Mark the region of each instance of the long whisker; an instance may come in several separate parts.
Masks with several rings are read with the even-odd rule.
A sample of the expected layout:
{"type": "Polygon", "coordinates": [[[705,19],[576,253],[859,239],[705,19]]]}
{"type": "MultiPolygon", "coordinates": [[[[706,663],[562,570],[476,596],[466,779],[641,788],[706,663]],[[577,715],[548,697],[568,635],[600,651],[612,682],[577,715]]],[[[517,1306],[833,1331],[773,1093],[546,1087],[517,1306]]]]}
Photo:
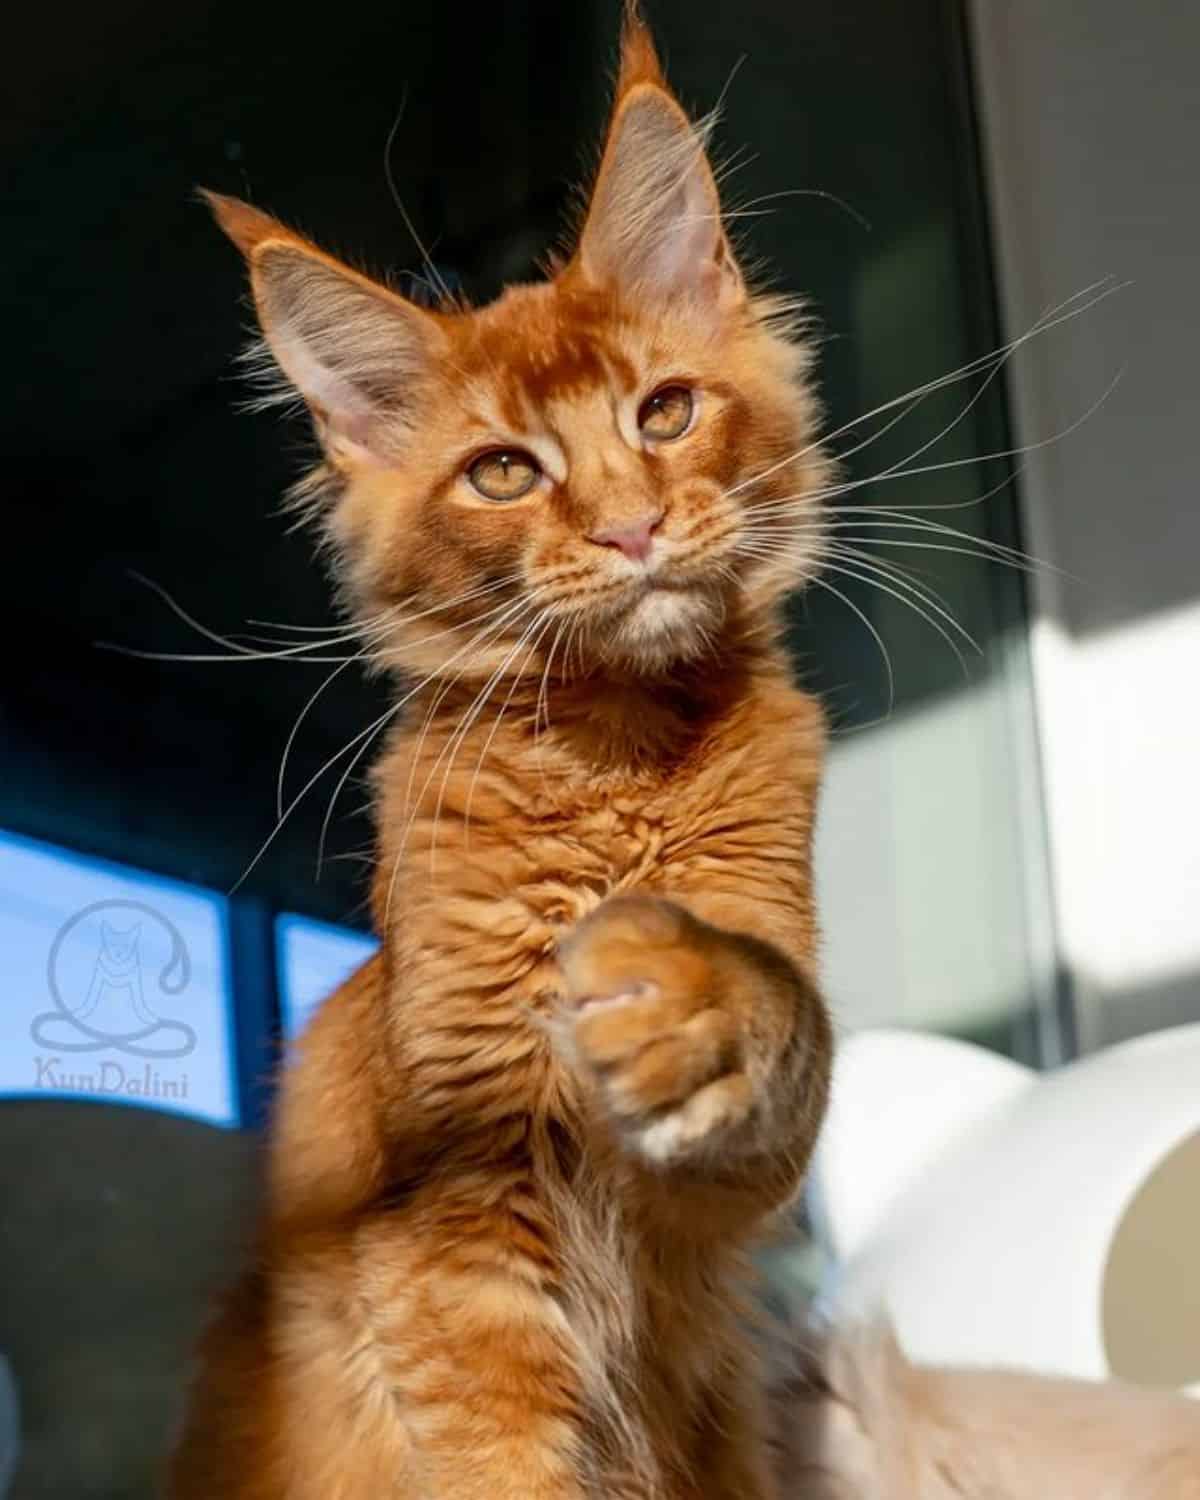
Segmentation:
{"type": "MultiPolygon", "coordinates": [[[[963,535],[973,543],[978,542],[980,546],[959,546],[933,541],[908,540],[862,534],[855,532],[850,539],[864,542],[870,547],[898,548],[953,553],[1004,566],[1029,574],[1045,571],[1055,572],[1063,576],[1069,576],[1055,566],[1021,554],[1001,550],[1001,544],[988,544],[985,539],[970,538],[968,533],[963,535]]],[[[890,523],[891,529],[924,529],[906,527],[901,523],[890,523]]]]}
{"type": "Polygon", "coordinates": [[[404,694],[381,715],[323,763],[293,798],[275,824],[249,864],[231,889],[230,895],[237,891],[261,860],[297,806],[327,771],[346,755],[379,731],[399,713],[406,703],[442,670],[475,646],[476,642],[472,639],[440,667],[423,679],[415,688],[404,694]]]}
{"type": "MultiPolygon", "coordinates": [[[[405,797],[409,812],[398,846],[386,899],[384,923],[385,931],[390,918],[391,904],[400,867],[419,811],[446,750],[445,745],[431,768],[419,796],[414,797],[413,788],[422,750],[440,704],[464,674],[469,663],[465,663],[461,669],[441,684],[430,705],[417,743],[409,758],[410,768],[405,797]]],[[[504,616],[484,632],[485,639],[497,633],[498,629],[518,623],[523,615],[536,607],[536,595],[517,601],[513,614],[504,616]]],[[[476,646],[485,641],[475,641],[476,646]]]]}
{"type": "MultiPolygon", "coordinates": [[[[353,624],[365,634],[377,629],[385,631],[395,622],[411,623],[436,613],[443,612],[492,593],[520,579],[520,573],[515,571],[468,590],[449,599],[441,600],[415,613],[404,613],[396,604],[357,621],[353,624]]],[[[336,634],[348,628],[343,625],[331,624],[313,625],[251,618],[246,623],[256,626],[311,635],[336,634]]]]}
{"type": "Polygon", "coordinates": [[[841,542],[829,545],[829,555],[841,555],[872,564],[897,580],[902,580],[920,589],[949,612],[950,607],[944,596],[915,568],[907,567],[896,561],[878,558],[868,549],[851,546],[841,542]]]}
{"type": "Polygon", "coordinates": [[[535,743],[538,739],[539,725],[544,723],[545,729],[549,731],[549,681],[555,654],[561,642],[563,634],[568,622],[564,615],[560,620],[544,664],[535,705],[534,728],[535,743]]]}
{"type": "Polygon", "coordinates": [[[456,300],[445,280],[438,270],[401,198],[396,184],[391,162],[395,139],[407,108],[408,96],[406,83],[396,117],[390,129],[384,146],[383,163],[386,181],[393,200],[432,280],[442,296],[449,304],[456,300]]]}
{"type": "Polygon", "coordinates": [[[544,619],[544,611],[539,611],[525,629],[514,647],[496,668],[477,694],[457,728],[452,733],[434,765],[422,794],[422,799],[442,758],[447,757],[433,815],[430,842],[431,878],[436,857],[437,834],[450,775],[458,752],[495,688],[532,634],[544,619]]]}
{"type": "MultiPolygon", "coordinates": [[[[333,791],[324,815],[318,841],[317,864],[318,879],[322,867],[329,829],[338,798],[356,767],[364,757],[375,737],[371,736],[362,746],[343,771],[333,791]]],[[[468,646],[473,649],[484,643],[488,637],[509,622],[509,611],[513,612],[513,618],[519,617],[522,601],[518,601],[504,608],[505,612],[501,619],[488,625],[473,637],[468,646]]],[[[430,674],[400,701],[406,703],[426,686],[436,673],[430,674]]],[[[484,615],[480,620],[488,620],[497,612],[493,610],[484,615]]],[[[460,670],[452,680],[456,682],[462,674],[460,670]]],[[[429,719],[425,727],[427,732],[429,719]]]]}
{"type": "Polygon", "coordinates": [[[806,456],[820,446],[828,444],[863,422],[871,420],[915,399],[923,399],[929,394],[967,378],[1007,358],[1031,339],[1042,335],[1061,324],[1090,310],[1125,285],[1107,277],[1074,294],[1035,322],[1025,333],[990,353],[968,362],[957,369],[891,399],[779,460],[758,473],[740,482],[725,492],[725,498],[731,497],[806,456]],[[1079,306],[1072,305],[1090,297],[1079,306]]]}
{"type": "Polygon", "coordinates": [[[359,659],[357,652],[349,656],[333,654],[310,654],[311,648],[305,647],[302,651],[256,651],[242,649],[235,653],[215,654],[161,652],[129,647],[121,643],[99,640],[94,643],[96,649],[139,660],[167,662],[177,664],[258,663],[284,660],[294,665],[333,664],[359,659]]]}
{"type": "Polygon", "coordinates": [[[736,214],[755,209],[758,205],[785,198],[798,197],[816,197],[830,202],[845,213],[869,233],[874,228],[869,220],[844,199],[829,191],[811,188],[805,189],[789,189],[762,194],[737,206],[736,214]]]}
{"type": "Polygon", "coordinates": [[[801,493],[755,508],[752,514],[757,518],[786,508],[786,502],[804,501],[807,509],[818,500],[835,497],[866,488],[874,484],[891,482],[1030,454],[1062,441],[1090,419],[1111,395],[1123,376],[1122,369],[1113,378],[1100,396],[1077,418],[1066,427],[1049,436],[1026,445],[905,469],[893,469],[879,474],[807,494],[801,493]]]}
{"type": "MultiPolygon", "coordinates": [[[[291,634],[318,637],[336,634],[349,628],[346,624],[308,625],[284,621],[277,621],[248,616],[246,623],[257,628],[274,630],[291,634]]],[[[373,617],[354,622],[354,628],[365,634],[371,628],[373,617]]],[[[322,644],[318,638],[313,644],[322,644]]]]}
{"type": "Polygon", "coordinates": [[[231,888],[229,894],[234,894],[258,865],[292,813],[304,797],[328,770],[356,746],[391,720],[400,711],[401,703],[393,705],[363,730],[359,731],[351,740],[332,756],[311,776],[278,819],[255,855],[231,888]]]}
{"type": "Polygon", "coordinates": [[[925,453],[942,441],[964,421],[978,404],[1013,356],[1019,346],[1015,345],[1004,352],[992,366],[978,388],[949,422],[938,432],[906,457],[877,475],[877,479],[886,478],[925,453]]]}
{"type": "MultiPolygon", "coordinates": [[[[188,661],[266,660],[302,656],[313,648],[307,643],[287,648],[283,651],[266,653],[254,650],[205,626],[186,611],[161,584],[132,569],[130,575],[163,600],[176,616],[202,637],[224,647],[228,654],[219,656],[192,654],[180,655],[142,650],[107,641],[96,642],[99,648],[125,655],[145,659],[188,661]]],[[[323,644],[333,645],[358,640],[358,631],[347,631],[323,644]]]]}
{"type": "MultiPolygon", "coordinates": [[[[1004,477],[983,491],[964,500],[911,504],[905,507],[904,513],[962,510],[980,506],[1011,485],[1022,476],[1026,465],[1014,465],[1004,477]]],[[[829,506],[824,508],[826,513],[838,514],[843,513],[878,511],[881,507],[871,506],[847,507],[829,506]]]]}
{"type": "Polygon", "coordinates": [[[542,734],[539,730],[539,725],[544,725],[544,733],[548,734],[550,730],[549,688],[550,676],[555,656],[570,622],[569,617],[564,615],[560,620],[545,661],[536,699],[533,726],[533,735],[539,775],[544,791],[548,794],[542,750],[542,734]]]}
{"type": "MultiPolygon", "coordinates": [[[[747,527],[738,543],[757,542],[779,546],[786,544],[819,552],[831,540],[847,540],[872,546],[926,548],[930,550],[959,550],[982,561],[995,563],[1028,572],[1040,570],[1061,571],[1018,549],[961,531],[918,520],[873,520],[864,515],[863,519],[799,526],[790,532],[747,527]],[[935,538],[942,536],[969,544],[962,548],[938,546],[935,542],[899,541],[873,533],[891,531],[914,531],[921,535],[935,538]]],[[[875,511],[875,507],[865,507],[864,511],[875,511]]]]}
{"type": "MultiPolygon", "coordinates": [[[[977,652],[982,655],[982,650],[975,638],[965,629],[931,587],[862,550],[839,542],[828,543],[821,549],[820,557],[823,564],[830,559],[842,560],[842,565],[835,569],[847,577],[870,583],[913,608],[948,641],[965,671],[965,664],[957,647],[936,622],[905,597],[879,581],[880,576],[899,588],[911,592],[925,606],[943,619],[977,652]],[[872,575],[866,578],[852,570],[859,569],[872,575]],[[852,568],[845,567],[845,561],[850,561],[852,568]]],[[[791,555],[792,544],[771,548],[760,542],[743,549],[767,560],[791,555]]]]}
{"type": "Polygon", "coordinates": [[[945,629],[925,609],[931,610],[943,619],[982,657],[983,651],[978,642],[952,614],[914,582],[889,572],[884,565],[869,559],[851,558],[849,567],[840,554],[836,554],[833,570],[845,577],[869,584],[905,604],[929,624],[949,645],[965,675],[969,676],[964,658],[957,644],[945,629]],[[919,600],[926,608],[921,608],[914,600],[919,600]]]}
{"type": "MultiPolygon", "coordinates": [[[[476,762],[464,807],[464,841],[468,837],[471,811],[478,780],[505,713],[510,705],[526,669],[535,656],[545,632],[553,622],[553,616],[547,616],[545,626],[531,642],[498,712],[476,762]]],[[[535,740],[536,736],[536,719],[535,715],[535,740]]]]}
{"type": "Polygon", "coordinates": [[[856,615],[870,633],[879,649],[884,664],[888,689],[888,705],[885,717],[891,715],[895,702],[895,682],[891,659],[881,635],[867,615],[844,593],[826,579],[816,575],[811,581],[814,585],[823,589],[832,594],[856,615]]]}
{"type": "MultiPolygon", "coordinates": [[[[471,661],[469,657],[456,671],[441,682],[430,703],[415,747],[409,758],[410,766],[405,801],[411,810],[399,844],[396,869],[405,850],[421,801],[428,789],[441,757],[434,764],[418,799],[413,798],[413,787],[417,768],[420,762],[420,754],[435,718],[438,707],[468,669],[471,661]]],[[[499,617],[474,636],[469,644],[472,650],[484,646],[504,629],[518,624],[523,616],[534,607],[534,598],[522,598],[507,606],[499,617]]],[[[387,907],[389,911],[396,870],[389,888],[387,907]]]]}
{"type": "Polygon", "coordinates": [[[327,675],[301,708],[292,725],[282,751],[276,779],[276,819],[281,818],[283,814],[284,792],[287,766],[292,749],[302,725],[315,704],[336,678],[343,673],[354,662],[360,659],[366,653],[366,648],[348,659],[327,675]]]}
{"type": "Polygon", "coordinates": [[[260,628],[270,629],[302,636],[320,637],[340,634],[350,628],[367,634],[395,616],[397,606],[390,606],[374,615],[356,618],[348,622],[329,622],[321,624],[308,624],[251,617],[247,619],[247,624],[260,628]]]}
{"type": "MultiPolygon", "coordinates": [[[[825,506],[814,515],[807,505],[799,514],[800,528],[793,533],[795,540],[810,542],[820,547],[829,533],[847,531],[915,529],[941,532],[958,540],[969,542],[974,550],[969,554],[1015,567],[1051,571],[1067,577],[1061,569],[1021,550],[917,516],[914,512],[967,508],[984,503],[1012,483],[1021,469],[1017,468],[995,485],[968,500],[937,505],[917,505],[902,509],[873,505],[825,506]]],[[[743,538],[780,541],[780,529],[757,524],[762,508],[752,513],[755,519],[740,532],[743,538]]],[[[880,538],[864,536],[860,539],[880,544],[880,538]]],[[[918,547],[921,543],[911,542],[903,545],[918,547]]],[[[889,546],[901,545],[888,541],[889,546]]]]}
{"type": "MultiPolygon", "coordinates": [[[[977,551],[977,555],[989,554],[993,560],[1017,567],[1054,569],[1054,565],[1043,562],[1025,551],[924,517],[912,515],[904,509],[887,507],[865,506],[830,509],[834,519],[826,529],[835,532],[851,532],[863,540],[868,530],[881,532],[910,531],[934,537],[945,537],[957,542],[967,543],[977,551]]],[[[870,537],[869,540],[882,542],[884,538],[870,537]]]]}
{"type": "MultiPolygon", "coordinates": [[[[292,727],[282,754],[277,780],[277,817],[282,815],[283,790],[288,760],[302,722],[316,701],[333,680],[346,666],[368,654],[365,649],[351,658],[326,679],[305,704],[292,727]]],[[[322,827],[318,851],[318,872],[321,864],[327,829],[338,795],[369,745],[370,740],[348,765],[334,791],[322,827]]],[[[502,604],[491,609],[462,625],[452,625],[425,636],[412,644],[420,646],[456,633],[463,628],[482,625],[507,607],[502,604]]]]}
{"type": "MultiPolygon", "coordinates": [[[[470,662],[466,662],[458,670],[440,683],[430,702],[416,743],[409,757],[409,773],[406,787],[404,805],[411,809],[400,844],[400,851],[404,850],[419,803],[413,799],[413,788],[422,750],[435,718],[438,708],[467,670],[470,662]]],[[[518,607],[512,615],[502,615],[501,626],[515,623],[526,610],[518,607]]],[[[527,600],[517,601],[523,605],[528,604],[527,600]]],[[[481,640],[476,643],[481,645],[485,642],[481,640]]]]}
{"type": "MultiPolygon", "coordinates": [[[[107,641],[97,641],[97,648],[139,659],[169,661],[179,663],[257,662],[283,660],[296,663],[340,663],[357,658],[325,654],[313,655],[313,643],[305,641],[269,651],[256,650],[231,637],[223,635],[204,625],[181,606],[163,586],[137,572],[131,572],[132,576],[161,598],[183,623],[203,637],[224,648],[223,654],[203,653],[175,653],[145,650],[107,641]]],[[[460,597],[406,617],[397,606],[385,624],[368,628],[358,625],[346,627],[318,643],[319,650],[337,645],[355,643],[365,638],[382,640],[394,625],[419,619],[505,586],[509,580],[498,580],[483,590],[472,590],[460,597]]]]}

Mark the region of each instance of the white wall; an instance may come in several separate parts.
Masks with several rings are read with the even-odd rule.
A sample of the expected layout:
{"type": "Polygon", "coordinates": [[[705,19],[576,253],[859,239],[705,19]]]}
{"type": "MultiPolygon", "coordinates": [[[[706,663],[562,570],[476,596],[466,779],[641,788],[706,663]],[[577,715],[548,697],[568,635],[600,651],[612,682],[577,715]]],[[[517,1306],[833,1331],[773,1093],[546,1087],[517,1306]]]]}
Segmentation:
{"type": "Polygon", "coordinates": [[[1042,573],[1034,582],[1033,656],[1052,853],[1052,878],[1063,959],[1077,990],[1084,1046],[1200,1015],[1200,349],[1200,6],[1158,0],[972,0],[974,42],[1004,313],[1010,335],[1027,327],[1046,307],[1110,273],[1131,285],[1073,325],[1073,338],[1037,341],[1011,385],[1020,440],[1031,442],[1069,425],[1124,366],[1121,384],[1100,411],[1071,437],[1029,456],[1023,489],[1029,550],[1073,576],[1042,573]]]}
{"type": "MultiPolygon", "coordinates": [[[[1002,1038],[1014,1012],[1037,1000],[1032,936],[1020,896],[1032,863],[1024,846],[1010,719],[1022,709],[1006,676],[1000,674],[901,714],[865,732],[837,738],[831,744],[817,840],[817,870],[824,935],[823,980],[835,1019],[842,1028],[897,1025],[1002,1038]]],[[[1054,1037],[1040,1037],[1039,1060],[1057,1061],[1054,1037]]]]}

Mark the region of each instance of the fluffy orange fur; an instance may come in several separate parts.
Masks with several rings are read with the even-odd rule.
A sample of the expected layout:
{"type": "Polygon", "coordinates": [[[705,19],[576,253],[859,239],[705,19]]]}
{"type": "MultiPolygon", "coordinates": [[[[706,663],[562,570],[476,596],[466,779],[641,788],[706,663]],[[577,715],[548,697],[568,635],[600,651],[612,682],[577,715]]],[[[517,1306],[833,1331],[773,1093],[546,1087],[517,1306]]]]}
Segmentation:
{"type": "Polygon", "coordinates": [[[378,955],[326,1002],[284,1073],[270,1148],[269,1199],[253,1265],[211,1331],[170,1485],[175,1500],[330,1500],[397,1495],[464,1500],[766,1500],[773,1495],[761,1380],[745,1327],[746,1249],[796,1193],[823,1113],[830,1056],[830,1029],[817,987],[810,853],[824,733],[819,708],[793,686],[776,631],[780,599],[818,563],[818,492],[826,478],[801,344],[781,328],[778,302],[748,290],[726,239],[702,137],[667,89],[644,27],[629,20],[613,118],[578,248],[545,284],[511,287],[493,306],[421,309],[352,271],[253,208],[213,197],[219,222],[245,254],[270,356],[312,412],[324,459],[304,493],[337,553],[349,600],[374,655],[402,673],[389,743],[376,769],[378,955]]]}

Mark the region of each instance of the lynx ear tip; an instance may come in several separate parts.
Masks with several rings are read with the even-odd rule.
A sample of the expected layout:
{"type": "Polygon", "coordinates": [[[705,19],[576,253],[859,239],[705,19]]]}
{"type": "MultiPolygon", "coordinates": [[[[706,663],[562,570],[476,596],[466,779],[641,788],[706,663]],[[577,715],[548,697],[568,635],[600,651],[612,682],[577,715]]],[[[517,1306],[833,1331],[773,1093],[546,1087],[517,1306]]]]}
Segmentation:
{"type": "Polygon", "coordinates": [[[665,87],[665,78],[651,32],[642,14],[639,0],[626,0],[623,13],[618,84],[618,96],[640,83],[650,83],[665,87]]]}
{"type": "Polygon", "coordinates": [[[197,199],[208,207],[220,228],[245,256],[249,256],[260,243],[269,238],[287,238],[287,233],[279,223],[260,210],[238,198],[220,193],[198,185],[195,191],[197,199]]]}

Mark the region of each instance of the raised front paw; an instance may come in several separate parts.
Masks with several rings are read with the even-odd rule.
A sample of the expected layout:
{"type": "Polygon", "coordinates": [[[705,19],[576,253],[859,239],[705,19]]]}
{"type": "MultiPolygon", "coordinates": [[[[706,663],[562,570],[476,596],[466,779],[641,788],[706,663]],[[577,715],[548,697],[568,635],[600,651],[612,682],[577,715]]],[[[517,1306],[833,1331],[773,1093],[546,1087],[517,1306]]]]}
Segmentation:
{"type": "Polygon", "coordinates": [[[754,1103],[754,1089],[748,1073],[743,1015],[745,975],[736,953],[736,939],[701,922],[667,899],[625,894],[611,898],[575,927],[560,947],[559,956],[566,984],[566,1034],[575,1059],[595,1086],[626,1144],[655,1163],[683,1160],[714,1147],[747,1119],[754,1103]]]}

